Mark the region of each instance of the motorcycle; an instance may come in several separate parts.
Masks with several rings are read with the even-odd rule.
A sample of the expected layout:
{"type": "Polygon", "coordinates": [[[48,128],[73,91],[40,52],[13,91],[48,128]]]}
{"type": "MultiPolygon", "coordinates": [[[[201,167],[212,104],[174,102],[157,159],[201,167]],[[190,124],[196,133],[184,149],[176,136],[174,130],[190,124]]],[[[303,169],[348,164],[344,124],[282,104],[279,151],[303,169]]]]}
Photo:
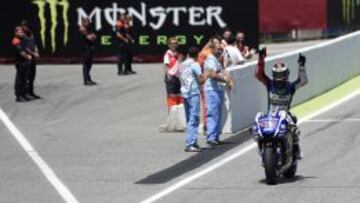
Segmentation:
{"type": "Polygon", "coordinates": [[[260,112],[256,115],[255,119],[255,123],[252,128],[252,132],[254,139],[258,144],[259,149],[259,153],[262,159],[262,164],[265,170],[266,180],[267,184],[275,184],[278,182],[278,178],[282,176],[288,178],[294,177],[296,173],[297,167],[297,160],[293,151],[293,138],[292,133],[290,129],[290,125],[287,119],[287,112],[282,110],[266,115],[260,112]]]}

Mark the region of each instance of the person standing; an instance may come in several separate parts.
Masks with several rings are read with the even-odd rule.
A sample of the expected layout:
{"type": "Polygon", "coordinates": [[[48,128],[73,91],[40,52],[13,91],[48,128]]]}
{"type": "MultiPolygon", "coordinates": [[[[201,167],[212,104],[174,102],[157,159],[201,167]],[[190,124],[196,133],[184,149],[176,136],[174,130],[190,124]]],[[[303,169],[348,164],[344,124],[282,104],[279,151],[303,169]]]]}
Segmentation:
{"type": "Polygon", "coordinates": [[[128,39],[127,39],[124,27],[125,27],[125,16],[123,13],[119,15],[119,18],[116,23],[115,34],[115,41],[117,48],[117,58],[118,74],[119,76],[125,74],[124,67],[124,60],[126,53],[126,44],[128,39]]]}
{"type": "Polygon", "coordinates": [[[83,75],[84,85],[88,86],[98,84],[92,80],[90,75],[90,71],[93,63],[93,57],[95,49],[95,42],[97,38],[95,34],[92,30],[90,26],[90,22],[88,18],[84,18],[83,20],[82,18],[82,23],[79,28],[79,30],[83,39],[84,44],[83,47],[82,57],[83,69],[83,75]]]}
{"type": "Polygon", "coordinates": [[[12,40],[12,45],[14,49],[15,53],[15,65],[16,69],[15,84],[14,86],[15,90],[16,102],[25,102],[30,100],[31,99],[26,96],[26,84],[27,72],[29,68],[31,61],[33,60],[31,55],[26,52],[26,48],[24,42],[25,34],[22,27],[20,26],[16,26],[15,29],[15,35],[13,39],[12,40]]]}
{"type": "Polygon", "coordinates": [[[115,34],[115,41],[117,45],[117,57],[118,75],[136,74],[134,73],[137,73],[132,70],[132,56],[133,58],[132,49],[132,45],[134,42],[130,34],[130,22],[131,18],[126,15],[126,13],[121,13],[118,20],[117,19],[115,34]]]}
{"type": "MultiPolygon", "coordinates": [[[[197,60],[197,61],[200,65],[202,69],[202,72],[204,72],[204,63],[207,57],[212,53],[212,49],[211,48],[212,44],[220,44],[222,39],[220,36],[216,35],[212,37],[211,37],[207,43],[202,49],[198,55],[197,60]]],[[[202,129],[205,136],[207,129],[207,108],[205,95],[204,90],[204,83],[201,87],[200,91],[201,101],[201,107],[202,117],[201,115],[202,121],[202,129]]]]}
{"type": "Polygon", "coordinates": [[[125,67],[125,74],[136,74],[136,73],[132,68],[133,50],[133,45],[135,42],[134,38],[133,40],[131,29],[131,25],[132,17],[125,13],[124,25],[125,33],[127,39],[126,48],[125,67]]]}
{"type": "Polygon", "coordinates": [[[230,37],[231,36],[233,35],[231,29],[227,27],[227,28],[224,29],[221,42],[221,47],[224,48],[229,44],[227,42],[230,37]]]}
{"type": "Polygon", "coordinates": [[[40,57],[33,33],[30,28],[29,23],[25,20],[21,22],[21,26],[23,30],[25,35],[24,40],[24,45],[27,53],[31,55],[32,59],[29,65],[27,73],[26,86],[27,97],[31,99],[41,99],[41,97],[34,93],[34,83],[36,76],[36,68],[37,58],[39,58],[40,57]]]}
{"type": "Polygon", "coordinates": [[[207,76],[202,74],[201,68],[199,64],[196,60],[198,56],[199,50],[195,47],[190,48],[188,53],[188,57],[182,64],[179,72],[181,84],[181,91],[184,101],[184,106],[185,110],[187,131],[186,143],[185,152],[200,152],[201,150],[197,143],[198,134],[198,130],[200,122],[200,85],[206,81],[207,76]]]}
{"type": "Polygon", "coordinates": [[[231,36],[230,36],[227,42],[229,44],[225,47],[224,52],[224,68],[231,67],[238,65],[243,64],[245,61],[242,55],[237,47],[236,41],[235,37],[231,36]]]}
{"type": "Polygon", "coordinates": [[[182,104],[182,98],[180,90],[181,86],[180,80],[179,79],[177,75],[179,70],[179,64],[181,63],[182,59],[182,55],[178,54],[177,50],[178,44],[177,40],[175,37],[171,37],[168,41],[168,45],[169,49],[166,52],[164,56],[164,69],[165,81],[167,96],[167,103],[168,111],[169,113],[172,106],[182,104]]]}
{"type": "Polygon", "coordinates": [[[240,51],[240,52],[242,55],[246,60],[250,60],[256,51],[254,50],[256,49],[250,49],[245,43],[245,35],[242,31],[238,31],[236,35],[236,40],[237,46],[240,51]]]}
{"type": "Polygon", "coordinates": [[[223,51],[220,43],[212,43],[210,46],[211,50],[211,54],[206,58],[204,65],[205,74],[207,74],[208,78],[205,83],[204,87],[207,107],[207,133],[206,131],[207,139],[207,143],[211,146],[215,146],[221,144],[219,139],[221,131],[221,124],[222,110],[224,98],[225,88],[224,83],[231,89],[233,85],[231,78],[226,74],[222,63],[223,51]]]}

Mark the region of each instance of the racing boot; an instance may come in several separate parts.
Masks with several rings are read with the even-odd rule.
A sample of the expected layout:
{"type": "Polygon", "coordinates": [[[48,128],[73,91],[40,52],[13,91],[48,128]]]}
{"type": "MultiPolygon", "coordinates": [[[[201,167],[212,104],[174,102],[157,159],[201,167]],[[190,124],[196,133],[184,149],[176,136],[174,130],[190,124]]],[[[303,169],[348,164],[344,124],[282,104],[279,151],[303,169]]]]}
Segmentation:
{"type": "Polygon", "coordinates": [[[299,141],[300,130],[296,127],[298,126],[292,125],[290,130],[292,135],[293,135],[293,148],[294,158],[298,160],[301,160],[302,158],[300,146],[299,141]]]}

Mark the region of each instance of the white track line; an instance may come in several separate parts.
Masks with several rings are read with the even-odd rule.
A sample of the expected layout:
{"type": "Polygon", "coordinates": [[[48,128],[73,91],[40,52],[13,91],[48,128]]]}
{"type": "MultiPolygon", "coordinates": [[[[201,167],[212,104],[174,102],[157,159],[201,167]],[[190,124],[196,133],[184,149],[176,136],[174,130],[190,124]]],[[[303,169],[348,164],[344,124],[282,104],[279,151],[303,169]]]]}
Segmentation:
{"type": "MultiPolygon", "coordinates": [[[[158,193],[140,202],[142,203],[151,203],[161,199],[165,196],[178,189],[203,176],[210,172],[241,156],[253,149],[258,145],[254,141],[249,141],[240,146],[241,148],[237,150],[233,153],[210,166],[199,171],[192,175],[188,176],[165,189],[158,193]]],[[[299,125],[304,122],[308,120],[334,108],[346,102],[359,95],[360,95],[360,90],[358,90],[337,101],[299,120],[298,123],[299,125]]]]}
{"type": "Polygon", "coordinates": [[[347,119],[313,119],[305,121],[307,123],[330,123],[334,122],[336,123],[351,122],[349,123],[354,122],[360,122],[360,118],[351,118],[347,119]]]}
{"type": "Polygon", "coordinates": [[[29,142],[26,138],[13,123],[8,117],[4,111],[0,108],[0,118],[1,120],[21,146],[28,155],[35,163],[39,168],[41,172],[45,175],[46,178],[52,185],[63,199],[65,202],[70,203],[78,203],[78,201],[66,186],[61,181],[56,175],[53,171],[41,157],[38,153],[29,142]]]}

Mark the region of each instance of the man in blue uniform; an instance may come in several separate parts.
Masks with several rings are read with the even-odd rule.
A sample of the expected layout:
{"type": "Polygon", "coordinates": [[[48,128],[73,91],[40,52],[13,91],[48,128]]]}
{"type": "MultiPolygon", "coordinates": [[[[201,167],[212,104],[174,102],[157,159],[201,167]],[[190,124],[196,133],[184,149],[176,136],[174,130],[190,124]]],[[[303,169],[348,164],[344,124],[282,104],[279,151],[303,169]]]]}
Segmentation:
{"type": "Polygon", "coordinates": [[[207,79],[207,75],[203,75],[201,69],[200,64],[196,61],[199,51],[196,47],[189,48],[188,57],[182,64],[179,72],[181,84],[181,92],[184,99],[184,105],[186,117],[187,129],[186,145],[185,150],[187,152],[200,152],[201,150],[197,143],[198,131],[200,120],[200,85],[204,83],[207,79]]]}

